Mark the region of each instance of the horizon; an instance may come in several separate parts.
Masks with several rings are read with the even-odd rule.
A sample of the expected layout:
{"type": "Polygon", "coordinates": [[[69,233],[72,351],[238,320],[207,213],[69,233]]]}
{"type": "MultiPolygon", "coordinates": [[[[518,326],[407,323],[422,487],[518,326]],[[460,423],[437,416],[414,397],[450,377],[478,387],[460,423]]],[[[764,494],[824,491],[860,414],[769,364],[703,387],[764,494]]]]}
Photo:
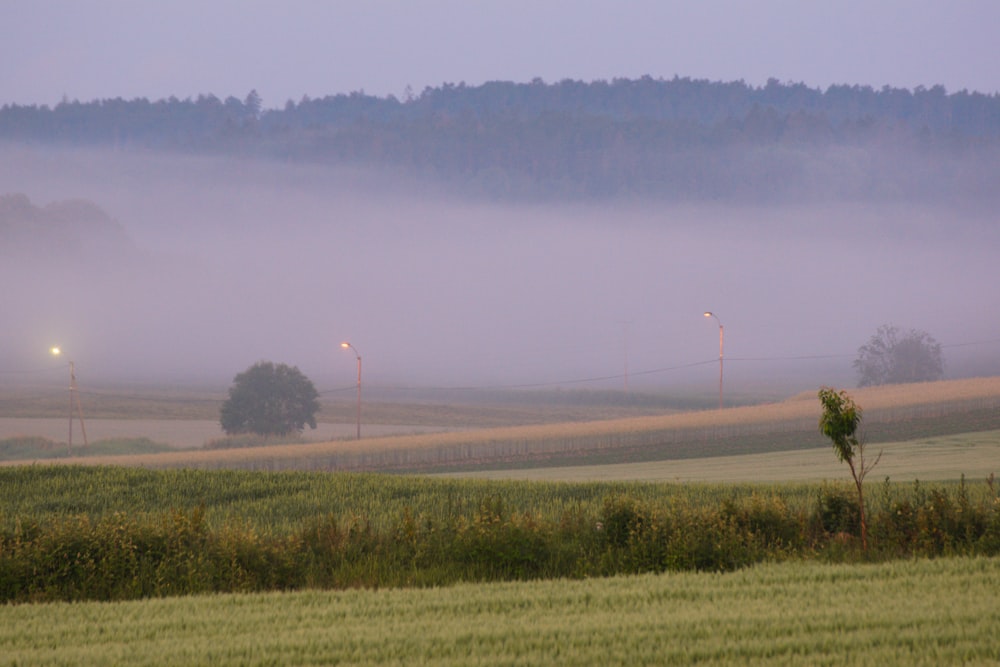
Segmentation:
{"type": "Polygon", "coordinates": [[[417,4],[391,0],[376,0],[357,5],[296,0],[278,5],[230,0],[201,3],[185,0],[167,4],[61,0],[13,0],[0,4],[0,22],[16,27],[0,44],[0,104],[55,106],[61,100],[196,98],[199,94],[242,97],[256,89],[266,108],[280,108],[289,100],[360,91],[403,99],[408,89],[417,92],[449,82],[479,85],[488,81],[547,81],[679,76],[712,81],[742,81],[758,87],[771,78],[821,89],[840,84],[911,89],[941,85],[949,92],[965,90],[1000,94],[1000,70],[994,67],[994,27],[1000,23],[1000,4],[968,1],[914,4],[900,0],[791,3],[775,0],[747,3],[736,0],[696,2],[644,0],[626,6],[607,0],[582,5],[564,0],[539,3],[517,0],[465,3],[435,0],[417,4]]]}

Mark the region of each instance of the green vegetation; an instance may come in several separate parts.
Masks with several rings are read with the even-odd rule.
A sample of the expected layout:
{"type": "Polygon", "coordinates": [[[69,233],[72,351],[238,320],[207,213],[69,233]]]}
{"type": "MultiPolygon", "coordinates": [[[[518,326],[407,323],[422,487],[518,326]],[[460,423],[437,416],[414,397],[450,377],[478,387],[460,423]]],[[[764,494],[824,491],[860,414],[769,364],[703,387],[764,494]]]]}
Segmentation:
{"type": "MultiPolygon", "coordinates": [[[[748,454],[716,456],[707,451],[702,458],[644,461],[638,458],[624,463],[610,462],[598,465],[576,465],[553,467],[540,463],[535,468],[527,464],[476,468],[469,465],[450,472],[435,473],[442,476],[502,480],[507,479],[574,482],[607,481],[738,483],[818,482],[844,478],[843,464],[829,454],[829,450],[810,447],[748,454]]],[[[1000,431],[994,430],[925,438],[908,441],[879,444],[879,449],[884,455],[879,464],[879,477],[889,476],[894,482],[932,481],[941,482],[958,480],[963,474],[969,479],[984,479],[995,471],[1000,460],[1000,431]]]]}
{"type": "Polygon", "coordinates": [[[236,376],[229,390],[229,396],[220,409],[220,422],[224,431],[229,435],[250,434],[265,436],[281,436],[301,432],[307,424],[314,430],[317,425],[315,416],[319,409],[318,393],[313,384],[298,368],[262,360],[236,376]]]}
{"type": "Polygon", "coordinates": [[[8,601],[112,600],[214,592],[446,585],[462,582],[575,578],[684,570],[728,571],[765,561],[803,560],[858,561],[918,556],[1000,554],[1000,503],[992,477],[986,484],[880,485],[870,508],[868,552],[864,552],[857,537],[857,507],[846,487],[838,485],[784,485],[554,484],[427,479],[361,474],[264,473],[176,471],[156,472],[115,468],[32,467],[0,470],[0,599],[8,601]]]}
{"type": "Polygon", "coordinates": [[[565,664],[583,667],[613,665],[899,665],[994,664],[1000,652],[1000,619],[993,591],[1000,589],[1000,558],[911,559],[876,565],[764,564],[732,573],[677,573],[582,580],[473,585],[415,590],[361,590],[182,597],[111,604],[91,603],[0,606],[0,664],[9,665],[275,665],[524,665],[565,664]],[[845,586],[865,599],[859,606],[857,595],[844,595],[845,586]]]}
{"type": "Polygon", "coordinates": [[[287,444],[300,444],[306,442],[299,433],[283,435],[264,435],[248,433],[229,435],[219,438],[211,439],[204,444],[204,449],[225,449],[258,447],[287,444]]]}
{"type": "Polygon", "coordinates": [[[366,166],[408,173],[474,194],[507,199],[649,197],[679,201],[800,201],[811,196],[836,196],[848,199],[922,201],[943,196],[981,199],[995,194],[977,185],[995,174],[995,154],[1000,127],[997,96],[965,91],[948,93],[941,87],[906,89],[838,85],[822,90],[771,80],[764,86],[675,78],[668,80],[646,78],[605,81],[489,82],[476,86],[445,84],[404,100],[356,92],[288,102],[282,109],[263,109],[255,92],[242,99],[200,95],[195,99],[65,101],[54,106],[0,106],[0,141],[247,156],[289,163],[366,166]]]}
{"type": "Polygon", "coordinates": [[[873,461],[865,462],[865,439],[856,434],[862,420],[862,410],[845,391],[838,391],[828,387],[819,389],[818,396],[823,407],[823,411],[819,421],[819,430],[831,440],[836,455],[839,460],[848,464],[858,495],[858,509],[860,530],[863,549],[867,549],[867,525],[865,510],[863,482],[868,473],[878,464],[881,454],[873,461]]]}
{"type": "MultiPolygon", "coordinates": [[[[0,439],[0,461],[43,460],[65,458],[68,452],[66,443],[58,443],[43,437],[31,436],[17,436],[0,439]]],[[[73,456],[109,456],[132,455],[171,451],[169,446],[157,443],[145,438],[102,439],[83,447],[78,446],[73,449],[73,456]]]]}
{"type": "Polygon", "coordinates": [[[860,347],[853,365],[858,374],[860,387],[888,384],[923,382],[939,380],[943,376],[944,364],[941,345],[928,332],[912,329],[905,333],[894,325],[882,325],[866,344],[860,347]]]}

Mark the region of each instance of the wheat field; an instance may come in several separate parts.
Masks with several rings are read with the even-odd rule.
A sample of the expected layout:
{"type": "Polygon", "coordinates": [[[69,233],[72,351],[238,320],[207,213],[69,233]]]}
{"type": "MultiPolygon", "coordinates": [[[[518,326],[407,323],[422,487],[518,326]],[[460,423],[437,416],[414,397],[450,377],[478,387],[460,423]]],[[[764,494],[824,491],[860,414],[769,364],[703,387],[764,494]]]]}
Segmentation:
{"type": "MultiPolygon", "coordinates": [[[[778,403],[630,418],[404,435],[227,450],[178,451],[143,455],[63,458],[58,462],[86,465],[119,465],[158,468],[166,467],[335,470],[392,468],[401,469],[531,456],[536,457],[583,450],[611,452],[692,441],[710,443],[717,440],[787,432],[815,434],[820,408],[814,393],[807,392],[778,403]]],[[[944,416],[958,409],[1000,409],[1000,376],[860,389],[850,393],[865,410],[865,421],[905,420],[913,416],[944,416]]]]}

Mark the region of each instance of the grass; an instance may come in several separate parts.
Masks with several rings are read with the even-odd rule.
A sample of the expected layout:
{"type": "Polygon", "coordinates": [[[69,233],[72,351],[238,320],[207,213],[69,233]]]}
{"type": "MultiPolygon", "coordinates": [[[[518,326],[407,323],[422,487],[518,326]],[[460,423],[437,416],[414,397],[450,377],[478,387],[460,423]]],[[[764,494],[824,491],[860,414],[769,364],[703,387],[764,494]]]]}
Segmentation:
{"type": "MultiPolygon", "coordinates": [[[[0,439],[0,461],[23,461],[27,459],[32,461],[66,459],[69,453],[66,443],[59,443],[39,436],[17,436],[0,439]]],[[[73,449],[73,456],[130,456],[170,451],[172,447],[144,438],[113,438],[94,441],[85,446],[79,443],[73,449]]]]}
{"type": "Polygon", "coordinates": [[[1000,654],[1000,617],[993,592],[1000,589],[1000,558],[953,558],[851,566],[808,563],[765,564],[729,574],[675,573],[586,580],[470,585],[418,590],[364,590],[185,597],[121,603],[62,603],[0,607],[0,665],[298,665],[332,664],[369,665],[530,665],[534,664],[613,665],[889,665],[994,664],[1000,654]]]}
{"type": "MultiPolygon", "coordinates": [[[[664,481],[736,483],[835,480],[850,478],[847,467],[836,459],[830,445],[821,447],[751,454],[616,463],[531,467],[529,463],[523,466],[465,467],[454,471],[437,473],[441,476],[492,479],[511,479],[577,482],[588,481],[664,481]]],[[[883,458],[872,474],[872,479],[890,478],[895,482],[957,480],[964,474],[968,479],[982,479],[1000,470],[1000,429],[869,445],[869,452],[883,451],[883,458]]]]}

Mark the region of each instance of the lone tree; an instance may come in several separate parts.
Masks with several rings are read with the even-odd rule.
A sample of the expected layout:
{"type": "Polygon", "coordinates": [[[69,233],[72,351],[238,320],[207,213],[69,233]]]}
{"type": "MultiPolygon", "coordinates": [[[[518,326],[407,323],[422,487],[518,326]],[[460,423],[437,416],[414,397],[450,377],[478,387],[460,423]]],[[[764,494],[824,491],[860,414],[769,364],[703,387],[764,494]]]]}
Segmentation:
{"type": "Polygon", "coordinates": [[[220,423],[226,434],[252,433],[267,436],[275,435],[282,436],[294,432],[301,432],[307,423],[312,429],[316,428],[315,414],[319,410],[318,393],[310,380],[295,367],[262,360],[236,376],[229,391],[229,397],[222,406],[220,412],[220,423]]]}
{"type": "Polygon", "coordinates": [[[863,479],[878,463],[881,458],[881,451],[873,462],[865,462],[865,445],[863,437],[859,437],[856,433],[862,419],[862,410],[843,390],[839,391],[828,387],[822,387],[818,394],[823,410],[819,423],[819,430],[832,441],[835,453],[840,461],[848,464],[857,489],[858,499],[862,548],[867,551],[867,527],[863,494],[863,479]]]}
{"type": "Polygon", "coordinates": [[[882,325],[865,346],[859,347],[858,356],[853,365],[857,369],[860,387],[937,380],[943,376],[943,363],[941,345],[926,332],[912,329],[904,335],[895,325],[882,325]]]}

